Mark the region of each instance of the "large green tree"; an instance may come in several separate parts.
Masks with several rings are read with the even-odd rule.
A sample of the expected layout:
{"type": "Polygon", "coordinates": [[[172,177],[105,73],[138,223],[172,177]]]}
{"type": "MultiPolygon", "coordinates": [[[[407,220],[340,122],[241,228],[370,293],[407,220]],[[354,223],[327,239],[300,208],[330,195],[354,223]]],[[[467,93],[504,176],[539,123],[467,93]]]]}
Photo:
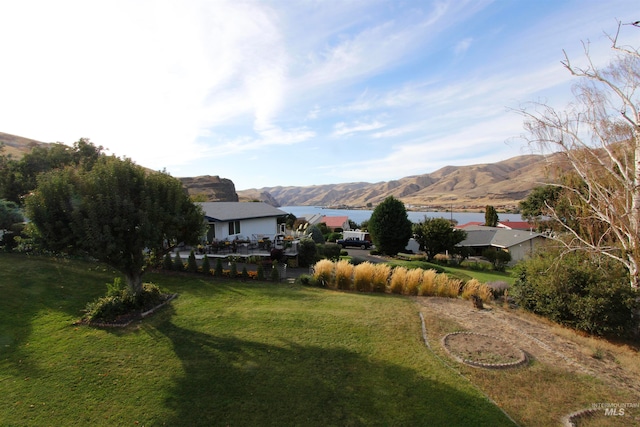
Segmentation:
{"type": "Polygon", "coordinates": [[[466,231],[453,228],[451,221],[443,218],[429,218],[425,217],[424,221],[413,225],[413,229],[414,237],[420,246],[420,250],[424,251],[427,256],[428,260],[431,260],[438,254],[447,252],[454,253],[456,249],[456,245],[461,242],[466,238],[466,231]]]}
{"type": "Polygon", "coordinates": [[[408,217],[404,203],[390,195],[374,209],[368,224],[368,230],[370,233],[377,250],[388,255],[394,255],[405,249],[412,234],[412,224],[408,217]]]}
{"type": "Polygon", "coordinates": [[[112,266],[122,272],[132,293],[136,295],[142,291],[142,276],[148,252],[155,252],[159,255],[181,241],[187,244],[196,243],[204,231],[203,213],[200,208],[190,201],[180,182],[167,174],[158,172],[149,172],[127,159],[123,160],[113,156],[100,156],[90,168],[70,166],[40,175],[37,188],[26,200],[27,215],[37,228],[41,244],[52,250],[75,254],[87,254],[112,266]]]}

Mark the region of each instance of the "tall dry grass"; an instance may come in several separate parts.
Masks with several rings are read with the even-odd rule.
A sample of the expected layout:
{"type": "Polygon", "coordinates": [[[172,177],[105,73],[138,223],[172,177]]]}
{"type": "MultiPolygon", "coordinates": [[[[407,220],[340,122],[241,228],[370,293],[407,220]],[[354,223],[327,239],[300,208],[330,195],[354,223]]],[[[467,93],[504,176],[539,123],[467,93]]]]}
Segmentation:
{"type": "Polygon", "coordinates": [[[325,259],[319,261],[314,265],[313,272],[314,277],[322,286],[327,287],[331,287],[333,283],[332,277],[334,270],[334,264],[332,261],[325,259]]]}
{"type": "Polygon", "coordinates": [[[387,291],[388,284],[391,273],[391,268],[388,264],[380,263],[375,265],[374,275],[372,281],[373,292],[381,292],[383,293],[387,291]]]}
{"type": "Polygon", "coordinates": [[[418,294],[423,276],[424,270],[419,268],[415,268],[417,269],[412,269],[407,272],[405,285],[403,294],[407,295],[416,295],[418,294]]]}
{"type": "Polygon", "coordinates": [[[476,295],[481,298],[483,302],[489,302],[492,298],[492,292],[489,286],[485,284],[480,282],[476,279],[471,279],[464,284],[461,295],[463,299],[470,299],[472,295],[476,295]]]}
{"type": "Polygon", "coordinates": [[[436,292],[436,296],[452,298],[457,298],[461,287],[462,283],[459,279],[454,279],[445,274],[437,274],[435,280],[436,292]]]}
{"type": "Polygon", "coordinates": [[[353,277],[354,265],[346,260],[341,260],[336,263],[335,262],[334,273],[335,288],[342,290],[351,290],[353,282],[353,277]]]}
{"type": "Polygon", "coordinates": [[[405,267],[399,266],[393,269],[390,281],[389,290],[391,293],[398,294],[402,294],[405,286],[408,271],[405,267]]]}
{"type": "Polygon", "coordinates": [[[419,290],[418,295],[425,296],[432,296],[436,295],[437,288],[435,283],[436,277],[438,273],[434,269],[431,269],[423,271],[423,276],[421,281],[421,285],[419,290]]]}
{"type": "Polygon", "coordinates": [[[373,292],[373,284],[375,276],[376,266],[372,263],[368,262],[364,262],[355,266],[353,275],[354,279],[354,287],[356,291],[365,292],[373,292]]]}

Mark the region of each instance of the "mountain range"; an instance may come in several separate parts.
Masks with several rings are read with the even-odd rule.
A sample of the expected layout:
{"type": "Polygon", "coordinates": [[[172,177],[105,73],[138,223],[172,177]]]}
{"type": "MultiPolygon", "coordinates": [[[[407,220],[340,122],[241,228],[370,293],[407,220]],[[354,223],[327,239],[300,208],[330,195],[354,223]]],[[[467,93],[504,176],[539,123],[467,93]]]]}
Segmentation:
{"type": "MultiPolygon", "coordinates": [[[[388,196],[393,196],[404,202],[408,207],[423,210],[477,210],[489,205],[505,211],[516,210],[519,202],[524,199],[533,188],[549,181],[549,164],[558,160],[546,156],[529,154],[515,157],[495,163],[464,166],[446,166],[432,173],[410,176],[390,181],[372,183],[360,182],[305,186],[287,186],[265,187],[236,191],[234,183],[229,179],[213,175],[179,178],[189,193],[204,201],[263,201],[274,206],[289,206],[298,205],[343,207],[347,208],[374,207],[388,196]]],[[[0,142],[5,144],[4,154],[11,154],[13,158],[19,158],[36,146],[47,145],[41,142],[0,132],[0,142]]]]}
{"type": "Polygon", "coordinates": [[[432,173],[405,177],[397,180],[373,183],[361,182],[298,187],[290,186],[265,187],[257,189],[242,190],[237,192],[240,200],[261,200],[281,206],[304,205],[358,208],[375,206],[389,196],[394,196],[411,207],[433,210],[445,209],[468,210],[484,209],[488,204],[506,211],[517,209],[518,203],[525,198],[532,189],[549,180],[549,165],[551,158],[534,154],[514,157],[497,163],[462,166],[447,166],[432,173]]]}

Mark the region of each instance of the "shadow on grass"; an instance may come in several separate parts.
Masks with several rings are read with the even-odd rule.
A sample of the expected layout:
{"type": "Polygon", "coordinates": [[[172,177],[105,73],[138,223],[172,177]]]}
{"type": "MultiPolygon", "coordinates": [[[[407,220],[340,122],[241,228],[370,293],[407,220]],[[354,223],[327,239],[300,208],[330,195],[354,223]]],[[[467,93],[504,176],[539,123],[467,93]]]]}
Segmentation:
{"type": "Polygon", "coordinates": [[[60,312],[70,320],[62,326],[70,326],[73,320],[79,319],[86,304],[106,291],[105,283],[110,282],[119,275],[106,266],[93,262],[77,261],[45,256],[30,256],[22,254],[0,253],[0,335],[0,366],[8,372],[15,369],[15,373],[35,375],[35,367],[30,363],[30,359],[23,354],[23,346],[27,344],[33,329],[33,323],[41,312],[48,313],[60,312]]]}
{"type": "Polygon", "coordinates": [[[513,425],[496,407],[476,394],[467,393],[466,385],[458,389],[422,375],[418,372],[396,365],[373,360],[344,349],[303,346],[285,342],[265,343],[244,340],[231,336],[213,336],[183,328],[173,323],[169,315],[154,328],[169,339],[185,370],[176,374],[175,385],[166,401],[167,407],[175,414],[174,419],[162,420],[167,425],[212,426],[217,425],[303,425],[307,426],[398,425],[487,425],[513,425]]]}

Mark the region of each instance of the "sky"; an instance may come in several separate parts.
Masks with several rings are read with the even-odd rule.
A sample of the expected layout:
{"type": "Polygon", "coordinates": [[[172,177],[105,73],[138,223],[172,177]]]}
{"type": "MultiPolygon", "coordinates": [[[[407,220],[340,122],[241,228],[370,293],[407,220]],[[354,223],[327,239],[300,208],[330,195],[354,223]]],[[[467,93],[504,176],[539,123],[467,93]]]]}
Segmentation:
{"type": "MultiPolygon", "coordinates": [[[[576,82],[562,66],[563,49],[576,64],[584,59],[583,42],[587,42],[594,62],[605,65],[612,59],[611,44],[605,34],[615,34],[618,21],[629,23],[640,20],[638,0],[395,0],[245,0],[116,0],[100,1],[0,0],[0,131],[45,142],[72,143],[84,137],[117,156],[130,158],[140,165],[181,177],[216,175],[234,181],[236,189],[386,181],[433,172],[445,166],[491,163],[532,152],[523,138],[523,118],[513,111],[529,101],[542,101],[561,108],[571,100],[571,85],[576,82]]],[[[640,47],[640,28],[623,24],[619,40],[640,47]]]]}

